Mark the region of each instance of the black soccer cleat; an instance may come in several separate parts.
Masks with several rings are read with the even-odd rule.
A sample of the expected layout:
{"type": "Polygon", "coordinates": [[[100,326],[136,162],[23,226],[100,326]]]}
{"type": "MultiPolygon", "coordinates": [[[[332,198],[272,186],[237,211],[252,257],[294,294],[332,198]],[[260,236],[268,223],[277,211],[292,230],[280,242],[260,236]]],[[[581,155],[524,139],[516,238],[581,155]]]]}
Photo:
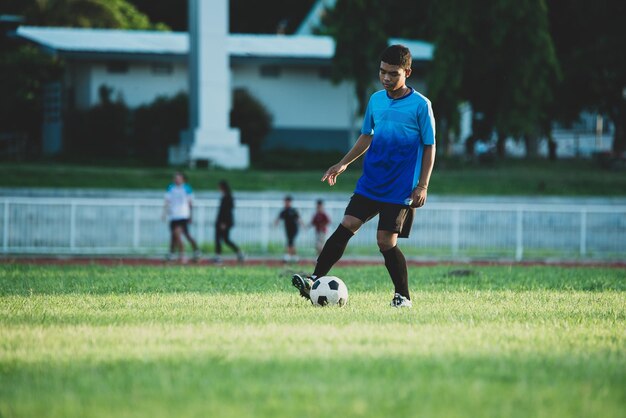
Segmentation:
{"type": "Polygon", "coordinates": [[[305,276],[305,277],[299,274],[294,274],[292,278],[292,285],[298,289],[302,297],[310,301],[310,294],[311,288],[313,284],[313,280],[310,278],[305,276]]]}

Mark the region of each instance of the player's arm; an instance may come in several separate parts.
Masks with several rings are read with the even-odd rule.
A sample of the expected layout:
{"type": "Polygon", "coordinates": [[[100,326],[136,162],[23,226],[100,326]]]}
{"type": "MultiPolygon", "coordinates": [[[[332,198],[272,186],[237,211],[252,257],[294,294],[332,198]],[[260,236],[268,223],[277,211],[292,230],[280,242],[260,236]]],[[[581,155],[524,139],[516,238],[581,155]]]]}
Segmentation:
{"type": "Polygon", "coordinates": [[[412,193],[412,207],[422,207],[425,203],[427,196],[427,191],[434,164],[436,151],[434,143],[433,145],[425,145],[422,158],[422,163],[419,183],[414,189],[412,193]]]}
{"type": "Polygon", "coordinates": [[[417,185],[411,193],[412,207],[421,207],[426,203],[427,191],[435,159],[435,119],[430,101],[426,101],[418,110],[417,119],[419,126],[421,139],[424,145],[424,149],[422,157],[422,163],[419,181],[417,185]]]}
{"type": "Polygon", "coordinates": [[[344,171],[347,169],[348,165],[365,153],[371,144],[373,137],[372,135],[361,134],[352,148],[340,161],[340,162],[332,166],[326,171],[321,180],[322,182],[327,181],[332,187],[336,182],[337,177],[344,171]]]}

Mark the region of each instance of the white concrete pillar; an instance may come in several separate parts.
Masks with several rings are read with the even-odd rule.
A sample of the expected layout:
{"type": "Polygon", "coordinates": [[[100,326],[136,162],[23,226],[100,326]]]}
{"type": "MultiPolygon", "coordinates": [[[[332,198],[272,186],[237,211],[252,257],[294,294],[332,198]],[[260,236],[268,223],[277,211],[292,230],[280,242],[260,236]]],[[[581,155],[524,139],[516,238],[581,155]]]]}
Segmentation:
{"type": "Polygon", "coordinates": [[[189,21],[189,57],[188,61],[189,75],[189,109],[190,115],[189,130],[181,133],[181,144],[170,149],[170,163],[175,164],[189,163],[193,165],[198,161],[206,160],[214,165],[226,168],[247,168],[249,164],[249,154],[248,147],[240,143],[239,130],[230,128],[231,95],[232,96],[228,45],[228,0],[188,0],[189,21]]]}

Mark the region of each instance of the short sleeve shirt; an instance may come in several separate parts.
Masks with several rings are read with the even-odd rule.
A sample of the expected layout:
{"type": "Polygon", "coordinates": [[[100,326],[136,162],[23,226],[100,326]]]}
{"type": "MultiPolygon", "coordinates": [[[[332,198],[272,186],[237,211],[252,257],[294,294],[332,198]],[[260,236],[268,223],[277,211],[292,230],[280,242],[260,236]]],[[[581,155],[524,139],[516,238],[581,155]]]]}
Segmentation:
{"type": "Polygon", "coordinates": [[[419,182],[424,145],[435,145],[435,122],[431,103],[426,97],[412,89],[410,93],[398,99],[392,99],[384,89],[374,93],[369,100],[362,127],[361,134],[373,135],[372,142],[365,156],[362,176],[357,183],[355,192],[373,200],[404,205],[408,203],[412,191],[419,182]]]}
{"type": "Polygon", "coordinates": [[[191,215],[190,207],[193,197],[192,187],[187,184],[177,185],[173,183],[168,186],[165,198],[168,204],[168,216],[170,220],[174,220],[189,219],[191,215]]]}
{"type": "Polygon", "coordinates": [[[289,230],[296,230],[298,227],[299,214],[297,210],[292,207],[290,207],[282,210],[279,215],[279,218],[283,220],[285,224],[285,228],[289,230]]]}

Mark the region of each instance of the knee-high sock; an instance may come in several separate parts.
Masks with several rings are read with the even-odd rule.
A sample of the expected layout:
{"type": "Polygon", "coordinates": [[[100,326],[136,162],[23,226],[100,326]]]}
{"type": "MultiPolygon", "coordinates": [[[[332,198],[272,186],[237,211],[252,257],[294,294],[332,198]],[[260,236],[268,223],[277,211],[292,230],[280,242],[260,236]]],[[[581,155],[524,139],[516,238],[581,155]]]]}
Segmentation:
{"type": "Polygon", "coordinates": [[[408,274],[406,260],[400,249],[396,245],[392,248],[385,251],[381,251],[385,260],[385,265],[394,284],[395,289],[395,293],[398,293],[410,300],[408,285],[408,274]]]}
{"type": "Polygon", "coordinates": [[[340,259],[343,254],[349,240],[354,234],[347,228],[340,224],[332,235],[328,239],[324,245],[323,249],[318,257],[313,276],[320,277],[327,275],[327,274],[335,263],[340,259]]]}

